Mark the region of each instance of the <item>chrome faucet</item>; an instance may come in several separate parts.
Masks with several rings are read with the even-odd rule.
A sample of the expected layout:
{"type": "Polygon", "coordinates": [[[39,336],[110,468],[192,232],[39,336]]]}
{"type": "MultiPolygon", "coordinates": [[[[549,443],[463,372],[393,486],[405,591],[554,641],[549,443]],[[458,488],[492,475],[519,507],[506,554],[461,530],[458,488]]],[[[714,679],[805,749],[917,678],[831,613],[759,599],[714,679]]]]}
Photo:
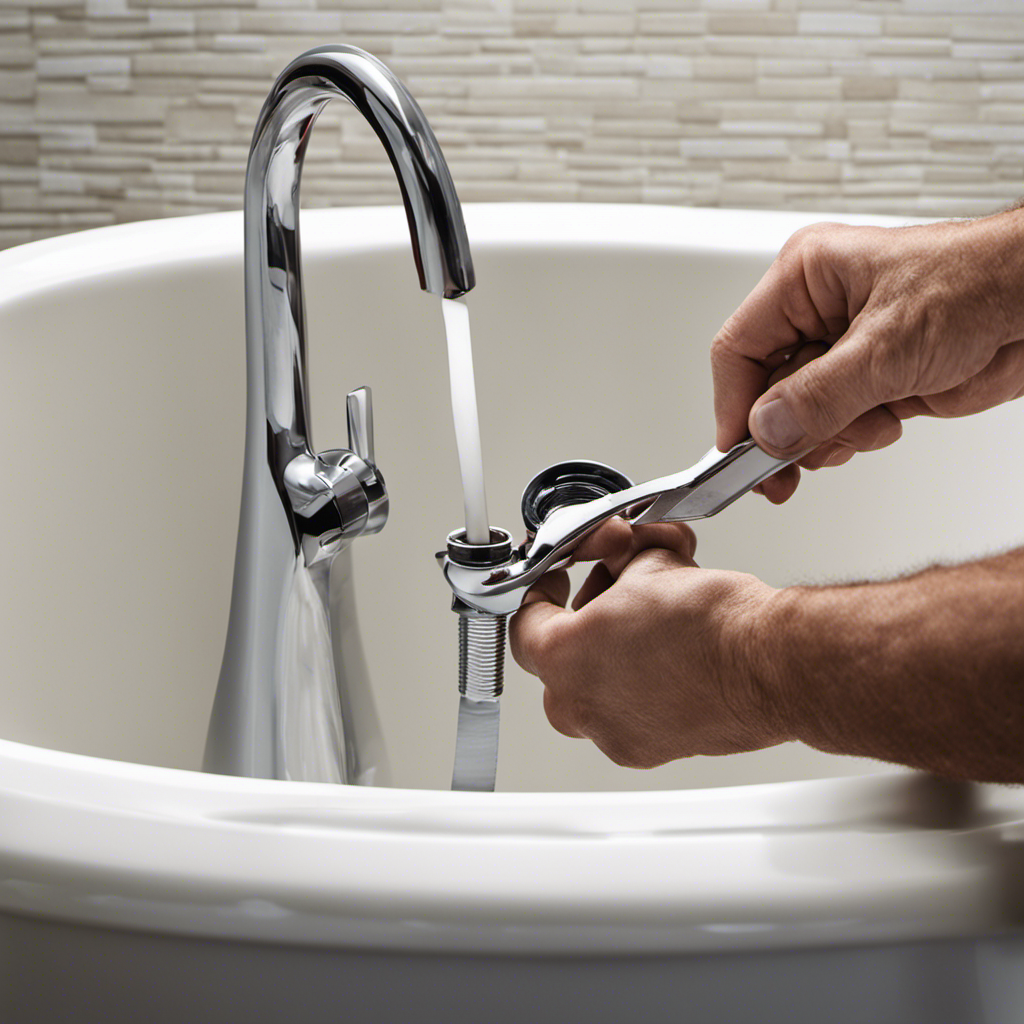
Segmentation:
{"type": "Polygon", "coordinates": [[[212,772],[268,778],[367,784],[384,782],[386,762],[355,623],[349,544],[354,537],[381,531],[388,517],[388,494],[374,458],[370,389],[360,388],[348,395],[349,450],[313,451],[307,393],[304,309],[299,242],[299,186],[306,146],[317,115],[337,95],[350,101],[366,118],[382,142],[396,172],[409,221],[413,254],[422,289],[452,299],[473,288],[474,274],[461,208],[445,160],[424,115],[403,85],[378,59],[352,46],[336,45],[315,48],[295,59],[279,76],[260,114],[253,137],[245,185],[245,276],[248,390],[244,478],[231,608],[224,656],[208,734],[204,768],[212,772]]]}

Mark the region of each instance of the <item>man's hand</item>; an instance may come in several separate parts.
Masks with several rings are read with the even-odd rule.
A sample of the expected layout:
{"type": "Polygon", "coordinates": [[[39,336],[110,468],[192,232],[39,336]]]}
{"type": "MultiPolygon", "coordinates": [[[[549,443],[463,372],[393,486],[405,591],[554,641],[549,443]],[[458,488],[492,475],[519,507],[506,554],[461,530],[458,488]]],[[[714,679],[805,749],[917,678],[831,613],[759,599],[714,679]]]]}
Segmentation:
{"type": "MultiPolygon", "coordinates": [[[[801,230],[789,240],[768,272],[715,338],[711,352],[719,449],[726,450],[749,434],[770,454],[781,455],[812,449],[798,464],[810,469],[843,464],[857,452],[885,447],[901,437],[901,421],[916,415],[954,417],[981,411],[1024,394],[1024,210],[1014,210],[977,220],[891,229],[820,224],[801,230]]],[[[785,501],[796,490],[800,470],[793,464],[756,488],[774,502],[785,501]]]]}
{"type": "Polygon", "coordinates": [[[552,726],[567,736],[588,738],[619,765],[648,768],[694,754],[714,755],[756,750],[788,740],[762,676],[755,667],[762,652],[755,637],[757,621],[773,589],[750,575],[698,569],[693,559],[697,539],[686,525],[658,524],[633,528],[617,516],[604,524],[576,550],[577,561],[599,561],[567,610],[570,580],[566,572],[548,573],[528,592],[510,627],[511,648],[516,661],[544,682],[544,707],[552,726]]]}
{"type": "Polygon", "coordinates": [[[695,540],[688,527],[662,524],[633,528],[618,517],[605,524],[578,549],[579,560],[600,560],[568,609],[569,579],[565,572],[549,573],[535,584],[509,626],[515,660],[544,682],[544,706],[551,724],[564,735],[589,738],[618,765],[647,768],[695,754],[714,755],[756,750],[794,739],[830,753],[879,758],[949,776],[986,781],[1024,783],[1024,707],[1020,696],[1024,653],[1024,549],[952,568],[936,568],[892,582],[776,590],[746,574],[697,568],[693,560],[695,540]]]}

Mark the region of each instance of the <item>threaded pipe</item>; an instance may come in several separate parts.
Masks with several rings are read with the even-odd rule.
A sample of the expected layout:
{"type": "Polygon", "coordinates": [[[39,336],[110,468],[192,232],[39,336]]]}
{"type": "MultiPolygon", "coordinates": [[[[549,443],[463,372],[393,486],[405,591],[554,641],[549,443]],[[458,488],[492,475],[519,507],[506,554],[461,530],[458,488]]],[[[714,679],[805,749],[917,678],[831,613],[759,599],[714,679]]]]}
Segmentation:
{"type": "Polygon", "coordinates": [[[495,700],[503,693],[504,660],[507,625],[507,617],[482,614],[458,614],[459,644],[459,694],[474,700],[495,700]]]}

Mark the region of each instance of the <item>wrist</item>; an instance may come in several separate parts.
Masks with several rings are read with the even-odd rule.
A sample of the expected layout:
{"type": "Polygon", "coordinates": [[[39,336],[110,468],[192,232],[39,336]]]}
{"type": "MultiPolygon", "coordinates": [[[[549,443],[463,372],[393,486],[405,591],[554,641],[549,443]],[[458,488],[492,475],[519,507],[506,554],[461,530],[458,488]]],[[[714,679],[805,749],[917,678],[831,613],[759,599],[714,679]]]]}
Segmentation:
{"type": "Polygon", "coordinates": [[[1024,337],[1024,297],[1021,293],[1020,282],[1024,274],[1024,208],[1015,208],[969,222],[958,240],[963,245],[961,265],[972,266],[974,271],[971,277],[976,283],[974,290],[977,295],[990,297],[990,314],[1003,329],[1002,344],[1024,337]]]}
{"type": "Polygon", "coordinates": [[[745,602],[738,614],[733,610],[727,614],[728,625],[723,632],[724,649],[732,654],[734,679],[745,680],[751,716],[762,724],[762,730],[774,744],[797,739],[793,702],[790,696],[791,675],[787,655],[790,646],[786,633],[786,624],[792,622],[792,615],[787,609],[792,600],[792,588],[779,590],[752,577],[749,590],[744,594],[745,602]]]}
{"type": "Polygon", "coordinates": [[[796,586],[776,591],[764,612],[766,683],[780,726],[788,737],[826,753],[885,757],[872,742],[872,735],[890,712],[881,695],[889,689],[891,669],[907,656],[901,645],[901,620],[909,611],[892,592],[893,583],[871,583],[822,587],[796,586]]]}

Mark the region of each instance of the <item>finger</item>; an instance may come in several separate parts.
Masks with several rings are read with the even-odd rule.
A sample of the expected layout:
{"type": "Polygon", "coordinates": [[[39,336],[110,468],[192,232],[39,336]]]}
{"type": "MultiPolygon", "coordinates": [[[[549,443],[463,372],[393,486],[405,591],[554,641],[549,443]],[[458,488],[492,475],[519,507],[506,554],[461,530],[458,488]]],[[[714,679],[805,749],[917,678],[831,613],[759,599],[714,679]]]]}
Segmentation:
{"type": "Polygon", "coordinates": [[[554,729],[563,735],[572,738],[584,738],[583,733],[578,730],[571,715],[567,713],[564,701],[558,701],[551,689],[545,687],[543,694],[543,705],[546,717],[554,729]]]}
{"type": "Polygon", "coordinates": [[[718,449],[724,451],[747,436],[749,411],[768,384],[769,375],[778,367],[780,356],[809,340],[837,338],[847,326],[848,307],[846,297],[835,275],[827,272],[828,261],[817,241],[831,226],[817,225],[794,234],[756,287],[724,325],[712,343],[711,356],[718,449]]]}
{"type": "Polygon", "coordinates": [[[571,582],[567,572],[562,569],[544,574],[528,589],[523,598],[522,605],[540,602],[547,602],[564,608],[571,591],[571,582]]]}
{"type": "Polygon", "coordinates": [[[780,365],[768,378],[768,387],[791,375],[797,370],[806,365],[813,359],[824,355],[828,350],[829,346],[821,342],[810,342],[799,347],[790,358],[780,365]]]}
{"type": "Polygon", "coordinates": [[[572,600],[571,606],[574,611],[578,610],[603,593],[614,583],[615,579],[603,562],[598,562],[592,569],[582,586],[572,600]]]}
{"type": "Polygon", "coordinates": [[[791,464],[765,480],[761,483],[762,493],[773,504],[781,504],[788,500],[796,492],[800,479],[800,468],[795,464],[791,464]]]}
{"type": "Polygon", "coordinates": [[[816,471],[823,468],[833,468],[845,464],[856,454],[855,450],[839,443],[830,443],[820,447],[806,459],[800,460],[800,465],[811,471],[816,471]]]}
{"type": "Polygon", "coordinates": [[[692,559],[695,553],[697,541],[692,529],[684,523],[656,523],[639,526],[633,526],[617,515],[606,522],[597,530],[583,541],[574,554],[573,561],[603,561],[614,577],[618,576],[624,566],[641,551],[653,547],[660,547],[677,552],[684,557],[692,559]]]}
{"type": "Polygon", "coordinates": [[[857,452],[851,448],[840,447],[839,450],[833,453],[826,465],[827,468],[833,468],[843,465],[852,459],[857,452]]]}
{"type": "Polygon", "coordinates": [[[834,440],[840,444],[855,451],[871,451],[883,448],[896,442],[902,435],[902,423],[885,405],[879,405],[869,410],[855,419],[836,435],[834,440]]]}
{"type": "Polygon", "coordinates": [[[799,465],[806,469],[814,470],[828,466],[841,465],[835,458],[839,453],[849,451],[850,455],[844,458],[842,462],[849,461],[853,453],[877,450],[894,443],[902,436],[902,423],[887,407],[879,406],[869,411],[855,420],[836,436],[799,459],[799,465]]]}
{"type": "Polygon", "coordinates": [[[871,343],[865,331],[858,332],[852,327],[851,332],[821,356],[812,360],[769,388],[754,404],[747,422],[751,433],[759,445],[771,454],[781,456],[808,450],[839,435],[860,417],[899,395],[901,383],[892,379],[883,379],[872,371],[869,353],[871,343]]]}
{"type": "Polygon", "coordinates": [[[800,459],[797,464],[804,469],[813,472],[830,464],[830,460],[843,446],[836,442],[830,441],[819,446],[800,459]]]}
{"type": "MultiPolygon", "coordinates": [[[[799,484],[800,476],[799,468],[792,464],[752,489],[756,492],[762,494],[772,503],[777,505],[785,502],[794,494],[799,484]]],[[[802,345],[792,353],[791,357],[774,371],[768,379],[769,386],[789,376],[815,358],[819,357],[828,351],[828,346],[821,342],[813,342],[802,345]]],[[[801,459],[800,465],[808,465],[801,459]]],[[[806,468],[817,468],[815,465],[806,468]]]]}
{"type": "Polygon", "coordinates": [[[674,571],[683,568],[697,568],[691,560],[685,558],[678,553],[662,548],[655,547],[642,550],[623,569],[617,580],[625,580],[638,575],[647,575],[668,570],[674,571]]]}
{"type": "MultiPolygon", "coordinates": [[[[956,417],[978,412],[1019,397],[1024,391],[1024,341],[1019,340],[1002,346],[987,365],[978,373],[955,387],[916,399],[925,408],[912,411],[909,415],[922,413],[942,417],[956,417]]],[[[903,410],[893,410],[900,415],[903,410]]],[[[907,414],[902,414],[902,418],[907,418],[907,414]]]]}
{"type": "Polygon", "coordinates": [[[594,532],[584,538],[574,552],[572,558],[573,562],[599,561],[605,558],[613,558],[630,549],[633,542],[632,535],[632,527],[622,516],[614,516],[603,522],[594,532]]]}
{"type": "Polygon", "coordinates": [[[559,621],[573,614],[564,608],[571,589],[569,577],[565,570],[545,574],[525,593],[520,609],[511,619],[509,625],[509,646],[514,659],[526,671],[542,678],[549,662],[550,652],[559,621]]]}

